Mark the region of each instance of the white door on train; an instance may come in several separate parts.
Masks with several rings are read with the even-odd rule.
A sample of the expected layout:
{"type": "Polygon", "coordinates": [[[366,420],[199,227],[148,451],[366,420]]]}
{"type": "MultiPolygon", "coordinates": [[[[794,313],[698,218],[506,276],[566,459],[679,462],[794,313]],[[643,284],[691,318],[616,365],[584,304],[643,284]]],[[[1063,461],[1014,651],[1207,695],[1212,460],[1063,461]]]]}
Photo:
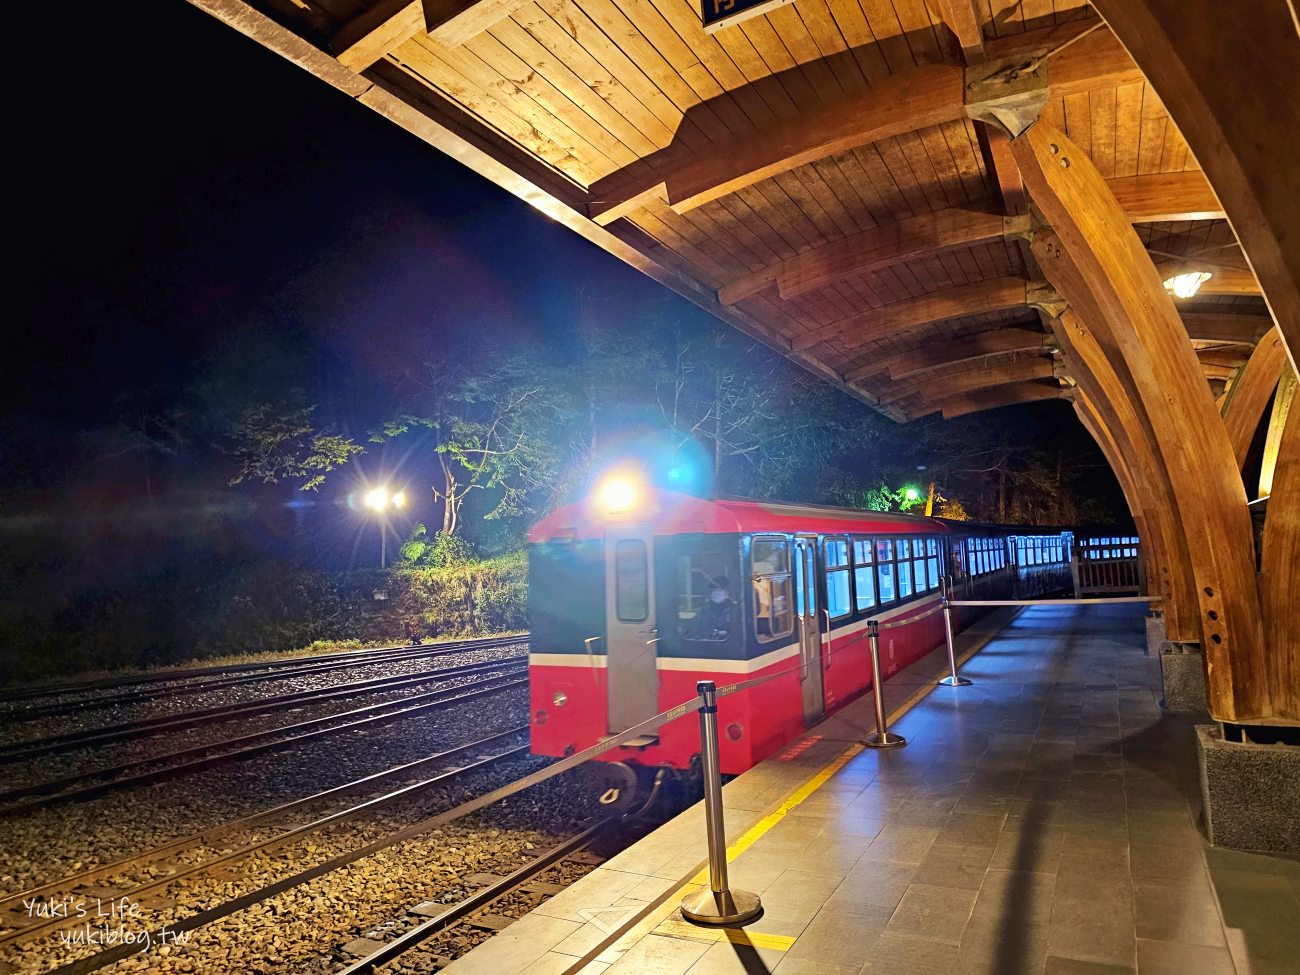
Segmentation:
{"type": "Polygon", "coordinates": [[[605,552],[606,635],[606,676],[608,700],[608,733],[619,733],[653,716],[658,711],[657,634],[655,627],[654,561],[653,533],[648,525],[622,525],[607,530],[605,552]]]}
{"type": "Polygon", "coordinates": [[[816,566],[816,537],[796,536],[794,546],[794,567],[795,599],[800,655],[800,673],[805,726],[810,725],[824,716],[824,696],[816,566]]]}

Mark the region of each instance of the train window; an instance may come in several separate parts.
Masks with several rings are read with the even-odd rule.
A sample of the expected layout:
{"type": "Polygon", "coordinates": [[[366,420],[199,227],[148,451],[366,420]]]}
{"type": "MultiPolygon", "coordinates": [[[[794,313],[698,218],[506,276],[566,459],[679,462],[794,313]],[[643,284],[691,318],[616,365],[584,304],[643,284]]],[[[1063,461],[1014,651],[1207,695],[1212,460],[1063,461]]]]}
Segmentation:
{"type": "Polygon", "coordinates": [[[829,538],[824,541],[827,593],[827,610],[832,619],[847,616],[852,610],[852,602],[849,563],[849,544],[847,539],[840,538],[836,539],[829,538]]]}
{"type": "Polygon", "coordinates": [[[912,562],[901,559],[897,564],[898,595],[900,599],[905,599],[910,597],[913,591],[912,578],[912,562]]]}
{"type": "Polygon", "coordinates": [[[927,565],[929,588],[933,590],[938,588],[940,584],[940,568],[938,554],[931,554],[927,560],[927,565]]]}
{"type": "Polygon", "coordinates": [[[912,545],[913,563],[913,577],[915,590],[918,594],[926,591],[929,587],[926,580],[925,559],[925,540],[921,538],[915,538],[912,545]]]}
{"type": "Polygon", "coordinates": [[[648,613],[648,589],[647,550],[644,541],[637,539],[624,539],[617,542],[615,548],[615,596],[617,618],[623,622],[641,622],[646,620],[648,613]]]}
{"type": "Polygon", "coordinates": [[[679,557],[677,561],[677,615],[679,636],[685,640],[723,641],[728,638],[735,621],[736,596],[731,581],[734,576],[734,562],[723,553],[703,551],[679,557]]]}
{"type": "Polygon", "coordinates": [[[893,556],[893,546],[891,540],[887,539],[876,540],[876,561],[881,563],[892,560],[893,556]]]}
{"type": "Polygon", "coordinates": [[[791,586],[789,541],[783,537],[759,536],[753,539],[751,550],[752,582],[754,593],[755,632],[759,642],[769,642],[789,635],[793,629],[793,604],[791,586]]]}
{"type": "Polygon", "coordinates": [[[872,543],[868,540],[855,539],[853,545],[855,570],[854,575],[855,605],[857,610],[862,611],[870,609],[875,606],[875,581],[872,543]]]}
{"type": "Polygon", "coordinates": [[[893,562],[879,562],[880,555],[879,542],[876,548],[876,576],[880,581],[880,603],[892,603],[896,594],[894,587],[893,562]]]}

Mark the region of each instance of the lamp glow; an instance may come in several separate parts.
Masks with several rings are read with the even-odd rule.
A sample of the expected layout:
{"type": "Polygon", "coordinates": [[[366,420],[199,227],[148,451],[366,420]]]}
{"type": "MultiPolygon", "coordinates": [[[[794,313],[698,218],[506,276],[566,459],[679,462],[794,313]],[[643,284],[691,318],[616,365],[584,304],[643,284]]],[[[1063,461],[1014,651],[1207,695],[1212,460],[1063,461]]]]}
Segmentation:
{"type": "Polygon", "coordinates": [[[370,509],[378,512],[384,510],[388,507],[390,500],[389,494],[387,488],[383,487],[379,487],[369,490],[364,497],[364,504],[370,509]]]}
{"type": "Polygon", "coordinates": [[[915,501],[919,499],[920,493],[917,488],[907,487],[904,493],[906,500],[911,501],[915,501]]]}
{"type": "Polygon", "coordinates": [[[637,502],[640,492],[636,483],[626,476],[612,476],[601,482],[596,491],[596,498],[601,507],[609,513],[624,513],[630,510],[637,502]]]}
{"type": "Polygon", "coordinates": [[[399,509],[405,506],[406,501],[405,492],[399,491],[390,498],[392,506],[399,509]]]}
{"type": "Polygon", "coordinates": [[[1205,281],[1209,280],[1212,274],[1205,271],[1192,271],[1174,275],[1164,281],[1164,287],[1178,297],[1184,299],[1193,297],[1205,281]]]}

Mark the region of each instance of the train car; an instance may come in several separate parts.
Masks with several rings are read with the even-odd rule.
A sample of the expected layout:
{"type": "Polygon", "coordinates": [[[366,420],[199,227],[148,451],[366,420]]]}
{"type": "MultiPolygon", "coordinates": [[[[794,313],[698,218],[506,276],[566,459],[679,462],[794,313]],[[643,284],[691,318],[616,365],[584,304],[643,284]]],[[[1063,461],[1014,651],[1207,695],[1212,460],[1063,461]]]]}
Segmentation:
{"type": "MultiPolygon", "coordinates": [[[[910,621],[880,633],[881,667],[886,679],[943,642],[943,617],[936,609],[953,573],[958,592],[967,596],[1012,591],[1017,545],[1010,531],[900,514],[745,500],[708,500],[619,480],[610,482],[582,502],[559,509],[536,524],[529,536],[531,749],[538,755],[565,757],[696,696],[696,681],[708,679],[722,685],[773,674],[782,675],[719,701],[720,763],[724,773],[738,775],[871,686],[866,621],[910,621]]],[[[699,758],[697,722],[681,719],[605,753],[604,759],[634,769],[692,769],[699,758]]]]}

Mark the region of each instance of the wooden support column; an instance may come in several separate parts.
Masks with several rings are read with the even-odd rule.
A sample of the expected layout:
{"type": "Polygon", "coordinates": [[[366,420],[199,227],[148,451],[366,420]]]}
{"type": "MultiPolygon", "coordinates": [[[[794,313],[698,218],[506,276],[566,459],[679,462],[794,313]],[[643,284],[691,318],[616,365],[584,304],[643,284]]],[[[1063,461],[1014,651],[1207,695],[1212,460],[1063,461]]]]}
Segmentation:
{"type": "Polygon", "coordinates": [[[1265,444],[1257,497],[1270,497],[1272,492],[1276,466],[1280,453],[1281,439],[1297,389],[1297,376],[1288,364],[1284,368],[1273,402],[1265,444]]]}
{"type": "Polygon", "coordinates": [[[1210,181],[1256,275],[1287,346],[1293,369],[1300,354],[1300,249],[1295,240],[1300,221],[1300,185],[1295,160],[1300,122],[1300,98],[1296,95],[1300,69],[1300,40],[1289,0],[1257,0],[1247,6],[1215,0],[1096,0],[1094,5],[1143,72],[1210,181]]]}
{"type": "Polygon", "coordinates": [[[1051,125],[1040,121],[1011,143],[1030,195],[1056,233],[1035,235],[1033,251],[1045,275],[1110,350],[1117,372],[1124,376],[1149,420],[1155,447],[1163,461],[1178,508],[1195,580],[1207,669],[1210,711],[1219,721],[1262,722],[1273,716],[1255,573],[1253,532],[1243,487],[1227,435],[1181,321],[1146,250],[1088,156],[1051,125]]]}
{"type": "Polygon", "coordinates": [[[1268,503],[1262,550],[1260,582],[1264,611],[1266,637],[1270,645],[1269,674],[1274,691],[1274,706],[1278,718],[1300,723],[1300,614],[1296,605],[1296,596],[1300,589],[1300,410],[1291,409],[1282,432],[1273,483],[1273,492],[1268,503]]]}
{"type": "Polygon", "coordinates": [[[1278,329],[1275,325],[1259,342],[1228,392],[1223,407],[1224,420],[1239,470],[1245,463],[1250,445],[1279,380],[1282,368],[1286,363],[1286,351],[1278,329]]]}
{"type": "MultiPolygon", "coordinates": [[[[1164,596],[1159,581],[1166,571],[1161,545],[1163,541],[1147,517],[1146,506],[1128,462],[1083,390],[1075,390],[1074,409],[1081,423],[1092,436],[1115,474],[1138,532],[1144,576],[1148,580],[1147,595],[1164,596]]],[[[1167,613],[1166,599],[1157,607],[1167,613]]]]}
{"type": "MultiPolygon", "coordinates": [[[[1131,469],[1135,491],[1146,516],[1144,520],[1156,554],[1147,585],[1163,597],[1168,639],[1180,642],[1200,642],[1201,631],[1195,581],[1191,568],[1191,559],[1181,523],[1180,498],[1172,487],[1164,462],[1155,450],[1149,423],[1113,366],[1111,357],[1081,317],[1070,308],[1050,323],[1060,345],[1068,374],[1073,377],[1088,406],[1097,416],[1131,469]]],[[[1051,246],[1050,237],[1040,234],[1039,246],[1051,246]]]]}

